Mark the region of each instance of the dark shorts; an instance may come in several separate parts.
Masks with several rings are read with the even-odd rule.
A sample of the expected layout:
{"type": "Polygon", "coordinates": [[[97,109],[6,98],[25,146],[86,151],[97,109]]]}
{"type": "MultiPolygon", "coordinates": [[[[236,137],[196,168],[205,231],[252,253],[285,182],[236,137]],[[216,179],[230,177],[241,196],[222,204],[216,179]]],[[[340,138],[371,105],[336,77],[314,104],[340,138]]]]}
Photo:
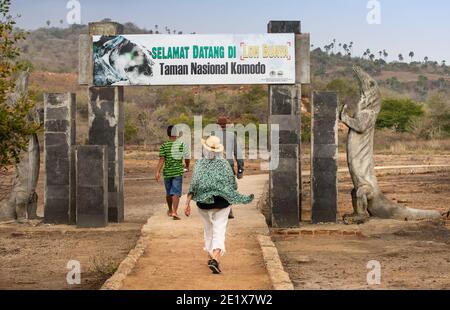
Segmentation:
{"type": "Polygon", "coordinates": [[[181,197],[182,195],[183,176],[178,176],[178,177],[170,178],[166,178],[164,179],[164,183],[166,191],[167,196],[176,196],[181,197]]]}
{"type": "Polygon", "coordinates": [[[224,209],[230,206],[230,204],[227,200],[222,197],[218,196],[214,196],[214,203],[212,204],[208,204],[197,202],[197,206],[201,209],[206,210],[220,209],[224,209]]]}

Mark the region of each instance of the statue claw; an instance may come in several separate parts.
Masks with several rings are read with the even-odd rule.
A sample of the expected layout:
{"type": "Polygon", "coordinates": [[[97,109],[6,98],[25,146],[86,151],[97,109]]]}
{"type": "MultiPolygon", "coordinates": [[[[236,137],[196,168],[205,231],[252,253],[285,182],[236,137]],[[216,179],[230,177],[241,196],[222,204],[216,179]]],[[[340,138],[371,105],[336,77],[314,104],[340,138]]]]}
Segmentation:
{"type": "Polygon", "coordinates": [[[343,220],[344,224],[347,225],[359,225],[363,224],[369,220],[369,218],[370,217],[357,214],[346,214],[348,215],[344,215],[343,220]]]}

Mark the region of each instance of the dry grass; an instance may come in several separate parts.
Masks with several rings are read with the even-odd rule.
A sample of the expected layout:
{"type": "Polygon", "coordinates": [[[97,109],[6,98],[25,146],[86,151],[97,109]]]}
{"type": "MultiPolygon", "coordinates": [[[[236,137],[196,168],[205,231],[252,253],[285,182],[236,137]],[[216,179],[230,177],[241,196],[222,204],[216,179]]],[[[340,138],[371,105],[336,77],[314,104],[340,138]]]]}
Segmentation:
{"type": "Polygon", "coordinates": [[[90,258],[90,271],[98,275],[98,277],[104,278],[108,278],[110,277],[117,271],[119,264],[114,258],[104,253],[101,253],[97,255],[90,258]]]}
{"type": "MultiPolygon", "coordinates": [[[[428,154],[432,155],[445,154],[450,154],[450,139],[435,139],[431,140],[419,139],[415,136],[409,133],[401,133],[386,129],[384,130],[377,130],[375,134],[374,145],[374,152],[377,154],[395,155],[402,154],[428,154]]],[[[347,132],[341,131],[339,134],[339,148],[340,152],[345,152],[346,148],[347,132]]]]}

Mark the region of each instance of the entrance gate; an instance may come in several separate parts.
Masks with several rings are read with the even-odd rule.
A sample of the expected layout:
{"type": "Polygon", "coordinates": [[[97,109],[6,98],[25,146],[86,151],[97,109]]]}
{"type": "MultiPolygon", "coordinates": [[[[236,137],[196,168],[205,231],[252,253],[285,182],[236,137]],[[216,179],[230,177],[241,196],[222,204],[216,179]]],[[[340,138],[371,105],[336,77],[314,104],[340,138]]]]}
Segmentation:
{"type": "MultiPolygon", "coordinates": [[[[123,33],[123,25],[111,22],[89,23],[89,34],[81,35],[79,41],[79,85],[88,86],[89,102],[89,145],[106,146],[98,149],[92,148],[77,152],[74,144],[75,128],[75,100],[72,94],[54,94],[45,98],[46,130],[48,124],[63,122],[67,126],[60,126],[53,131],[45,131],[46,171],[53,171],[60,176],[59,180],[46,178],[45,185],[46,200],[45,207],[45,222],[77,224],[86,227],[102,226],[104,222],[124,222],[124,86],[93,86],[93,71],[92,36],[115,36],[123,33]],[[76,162],[91,160],[92,164],[83,164],[83,169],[75,171],[76,162]],[[66,159],[63,166],[55,165],[54,158],[57,162],[62,158],[66,159]],[[75,194],[77,188],[83,190],[84,195],[75,194]],[[77,218],[83,218],[86,223],[78,223],[77,218]],[[61,146],[68,151],[60,155],[61,146]],[[106,158],[108,163],[101,164],[101,160],[106,158]],[[106,196],[106,202],[97,199],[106,196]],[[86,212],[90,216],[82,216],[81,212],[86,212]],[[106,184],[101,179],[107,175],[106,184]],[[83,208],[77,208],[76,204],[83,205],[83,208]]],[[[295,84],[283,85],[269,85],[269,126],[279,126],[279,167],[269,172],[269,196],[272,226],[280,228],[298,227],[301,221],[302,207],[301,142],[301,106],[302,97],[311,97],[310,62],[310,34],[301,32],[300,21],[271,21],[268,25],[268,33],[295,33],[295,65],[296,71],[295,84]]],[[[311,161],[312,217],[314,222],[327,222],[336,220],[337,195],[336,179],[337,165],[337,97],[329,94],[317,94],[317,103],[312,110],[319,115],[313,116],[311,161]]]]}

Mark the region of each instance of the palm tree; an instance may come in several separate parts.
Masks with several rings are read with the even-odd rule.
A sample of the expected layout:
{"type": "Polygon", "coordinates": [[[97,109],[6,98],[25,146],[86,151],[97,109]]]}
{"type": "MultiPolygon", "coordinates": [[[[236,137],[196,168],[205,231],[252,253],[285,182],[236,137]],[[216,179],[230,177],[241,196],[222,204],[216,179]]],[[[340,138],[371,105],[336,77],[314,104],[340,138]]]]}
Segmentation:
{"type": "Polygon", "coordinates": [[[348,57],[349,52],[349,48],[347,44],[345,44],[347,43],[343,44],[343,48],[345,52],[345,53],[348,57]]]}
{"type": "Polygon", "coordinates": [[[424,59],[425,64],[428,64],[429,57],[427,56],[425,56],[424,59]]]}
{"type": "Polygon", "coordinates": [[[442,66],[445,67],[446,65],[446,60],[443,60],[442,62],[442,66]]]}
{"type": "Polygon", "coordinates": [[[51,22],[50,20],[47,20],[46,23],[48,27],[50,26],[51,22]]]}
{"type": "Polygon", "coordinates": [[[383,52],[381,51],[378,52],[380,56],[380,60],[382,58],[383,52]]]}
{"type": "Polygon", "coordinates": [[[411,62],[412,62],[415,55],[415,54],[412,50],[409,54],[410,59],[411,57],[411,62]]]}
{"type": "Polygon", "coordinates": [[[383,50],[383,55],[385,62],[387,59],[387,58],[389,55],[386,50],[383,50]]]}
{"type": "Polygon", "coordinates": [[[404,58],[402,54],[399,54],[398,57],[400,62],[403,62],[404,60],[404,58]]]}
{"type": "Polygon", "coordinates": [[[375,55],[374,54],[370,54],[369,57],[371,61],[374,61],[375,57],[375,55]]]}

